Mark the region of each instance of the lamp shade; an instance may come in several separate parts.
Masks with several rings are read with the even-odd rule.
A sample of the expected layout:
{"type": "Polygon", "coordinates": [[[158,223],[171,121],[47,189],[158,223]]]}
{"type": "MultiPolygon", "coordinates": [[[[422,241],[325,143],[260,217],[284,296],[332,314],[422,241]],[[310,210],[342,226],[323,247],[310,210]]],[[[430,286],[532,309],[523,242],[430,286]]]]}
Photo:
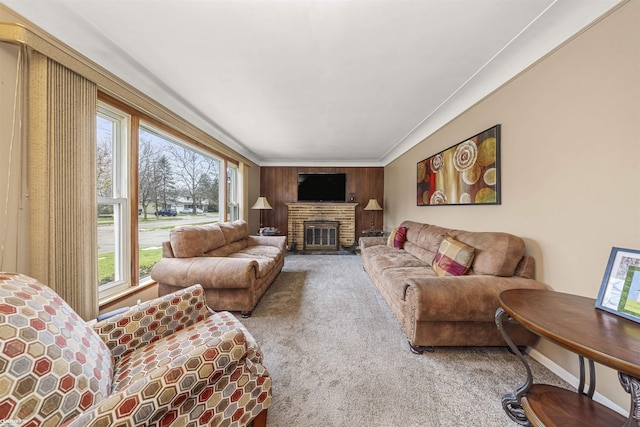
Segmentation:
{"type": "Polygon", "coordinates": [[[365,210],[372,211],[379,210],[383,210],[383,208],[378,204],[377,199],[370,199],[367,205],[364,209],[365,210]]]}
{"type": "Polygon", "coordinates": [[[261,198],[260,196],[252,207],[252,209],[272,209],[271,205],[269,203],[266,198],[261,196],[261,198]]]}

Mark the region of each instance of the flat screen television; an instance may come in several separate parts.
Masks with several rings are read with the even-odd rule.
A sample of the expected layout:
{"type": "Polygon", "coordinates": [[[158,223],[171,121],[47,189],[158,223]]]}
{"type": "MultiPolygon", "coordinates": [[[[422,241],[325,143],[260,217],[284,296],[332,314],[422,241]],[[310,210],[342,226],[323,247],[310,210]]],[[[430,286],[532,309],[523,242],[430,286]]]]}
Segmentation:
{"type": "Polygon", "coordinates": [[[346,198],[346,173],[300,173],[298,176],[298,201],[303,202],[344,202],[346,198]]]}

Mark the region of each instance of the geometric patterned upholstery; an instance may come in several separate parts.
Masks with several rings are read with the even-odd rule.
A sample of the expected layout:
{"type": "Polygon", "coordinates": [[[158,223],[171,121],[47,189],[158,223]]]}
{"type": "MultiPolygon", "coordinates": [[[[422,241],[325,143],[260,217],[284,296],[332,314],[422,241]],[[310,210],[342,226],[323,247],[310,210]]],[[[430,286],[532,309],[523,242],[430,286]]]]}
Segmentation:
{"type": "Polygon", "coordinates": [[[24,275],[0,273],[0,414],[12,414],[9,418],[25,420],[32,419],[42,422],[49,420],[59,424],[75,416],[81,411],[101,401],[111,393],[112,357],[106,345],[88,325],[55,293],[47,287],[24,275]]]}
{"type": "Polygon", "coordinates": [[[0,273],[0,421],[9,420],[25,426],[51,425],[78,426],[150,426],[179,425],[245,426],[258,415],[261,422],[266,422],[266,410],[271,404],[271,378],[262,364],[262,354],[253,337],[235,317],[227,312],[214,313],[206,306],[203,288],[197,285],[136,306],[125,312],[99,322],[85,322],[53,291],[29,277],[13,273],[0,273]]]}

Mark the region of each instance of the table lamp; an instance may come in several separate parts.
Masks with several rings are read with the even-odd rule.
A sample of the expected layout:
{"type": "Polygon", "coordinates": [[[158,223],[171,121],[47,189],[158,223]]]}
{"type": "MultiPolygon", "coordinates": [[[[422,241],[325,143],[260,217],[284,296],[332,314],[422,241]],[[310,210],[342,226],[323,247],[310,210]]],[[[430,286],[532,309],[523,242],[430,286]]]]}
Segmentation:
{"type": "Polygon", "coordinates": [[[252,209],[259,209],[260,211],[260,229],[264,228],[263,221],[263,216],[264,210],[268,210],[272,209],[271,205],[269,203],[266,198],[267,197],[260,196],[252,207],[252,209]]]}
{"type": "Polygon", "coordinates": [[[377,199],[370,199],[367,205],[364,209],[364,210],[368,211],[372,211],[371,226],[371,230],[375,229],[374,228],[376,211],[383,210],[381,206],[378,204],[377,199]]]}

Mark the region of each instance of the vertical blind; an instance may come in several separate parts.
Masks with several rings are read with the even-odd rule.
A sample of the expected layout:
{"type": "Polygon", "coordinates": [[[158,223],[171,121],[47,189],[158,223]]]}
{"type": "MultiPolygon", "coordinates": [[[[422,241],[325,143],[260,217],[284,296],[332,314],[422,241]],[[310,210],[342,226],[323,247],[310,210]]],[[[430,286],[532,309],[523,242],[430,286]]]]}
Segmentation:
{"type": "Polygon", "coordinates": [[[97,86],[93,83],[49,58],[32,51],[29,60],[30,72],[28,108],[29,126],[29,168],[31,220],[31,274],[54,290],[86,320],[94,318],[98,312],[97,266],[97,231],[95,169],[97,86]]]}

